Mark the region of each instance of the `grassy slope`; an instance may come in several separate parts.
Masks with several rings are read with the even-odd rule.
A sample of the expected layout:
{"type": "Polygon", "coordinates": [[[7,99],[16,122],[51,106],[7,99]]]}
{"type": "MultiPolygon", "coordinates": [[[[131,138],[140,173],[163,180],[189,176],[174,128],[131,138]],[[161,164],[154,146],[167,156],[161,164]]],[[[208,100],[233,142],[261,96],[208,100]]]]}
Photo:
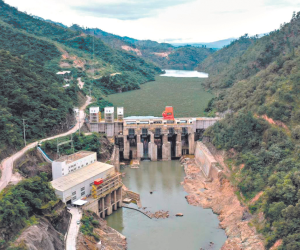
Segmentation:
{"type": "Polygon", "coordinates": [[[138,115],[151,115],[160,117],[166,105],[167,106],[173,106],[176,118],[177,117],[203,116],[204,109],[209,101],[213,96],[213,95],[205,91],[201,85],[203,80],[198,78],[178,78],[157,76],[155,82],[147,83],[141,86],[141,89],[136,91],[110,95],[108,96],[107,100],[113,103],[115,107],[122,106],[125,108],[125,116],[138,115]]]}

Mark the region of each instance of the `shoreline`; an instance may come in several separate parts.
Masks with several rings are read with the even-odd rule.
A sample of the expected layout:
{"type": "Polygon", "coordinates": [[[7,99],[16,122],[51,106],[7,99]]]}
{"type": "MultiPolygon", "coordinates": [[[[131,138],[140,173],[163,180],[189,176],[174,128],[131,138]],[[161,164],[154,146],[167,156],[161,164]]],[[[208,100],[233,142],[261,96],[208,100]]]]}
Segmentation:
{"type": "Polygon", "coordinates": [[[248,211],[247,207],[240,203],[240,202],[236,196],[234,187],[233,187],[228,179],[222,177],[214,178],[211,182],[207,182],[206,178],[202,174],[200,169],[196,164],[194,159],[182,157],[179,161],[183,164],[186,175],[183,182],[181,183],[188,194],[186,197],[188,204],[195,206],[200,206],[204,208],[209,208],[218,215],[220,228],[224,229],[227,236],[227,239],[220,250],[265,250],[263,237],[257,233],[255,227],[248,226],[252,219],[252,215],[248,211]]]}

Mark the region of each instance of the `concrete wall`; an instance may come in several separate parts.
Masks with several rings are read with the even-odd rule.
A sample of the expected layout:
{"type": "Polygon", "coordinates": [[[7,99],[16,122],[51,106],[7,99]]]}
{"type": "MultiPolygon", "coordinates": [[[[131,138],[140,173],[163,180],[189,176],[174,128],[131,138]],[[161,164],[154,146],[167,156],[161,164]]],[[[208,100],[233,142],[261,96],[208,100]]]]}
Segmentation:
{"type": "Polygon", "coordinates": [[[222,173],[221,169],[218,168],[218,163],[208,149],[202,142],[198,141],[197,141],[195,149],[195,161],[198,167],[200,167],[205,177],[210,178],[216,178],[219,174],[221,171],[222,173]]]}
{"type": "Polygon", "coordinates": [[[116,144],[114,147],[114,148],[110,161],[111,161],[110,164],[113,165],[114,165],[115,169],[115,170],[119,172],[120,170],[120,161],[119,152],[119,148],[116,144]]]}

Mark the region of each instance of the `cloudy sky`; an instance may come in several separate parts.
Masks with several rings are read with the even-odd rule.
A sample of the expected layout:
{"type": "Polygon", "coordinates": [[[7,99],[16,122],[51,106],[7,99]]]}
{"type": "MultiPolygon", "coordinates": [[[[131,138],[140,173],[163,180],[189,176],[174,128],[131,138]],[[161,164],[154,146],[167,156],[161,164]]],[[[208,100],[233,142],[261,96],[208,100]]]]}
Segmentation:
{"type": "Polygon", "coordinates": [[[84,27],[99,28],[105,31],[123,36],[127,36],[139,39],[149,39],[158,41],[175,42],[210,42],[233,37],[238,37],[246,33],[252,35],[265,33],[273,30],[279,28],[280,24],[290,21],[293,11],[300,11],[300,0],[49,0],[45,1],[37,0],[5,0],[6,3],[18,8],[21,11],[25,11],[29,14],[35,15],[68,25],[77,24],[84,27]]]}

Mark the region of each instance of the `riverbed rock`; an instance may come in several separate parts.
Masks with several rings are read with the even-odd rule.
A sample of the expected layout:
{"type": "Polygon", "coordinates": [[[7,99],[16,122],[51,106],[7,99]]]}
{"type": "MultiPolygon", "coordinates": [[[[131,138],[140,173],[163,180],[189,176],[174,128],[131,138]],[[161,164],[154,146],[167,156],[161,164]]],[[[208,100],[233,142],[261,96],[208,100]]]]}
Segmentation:
{"type": "Polygon", "coordinates": [[[46,249],[49,250],[64,250],[64,235],[55,230],[53,226],[50,223],[50,222],[43,218],[38,219],[40,220],[38,224],[36,225],[31,226],[24,230],[15,242],[15,245],[19,246],[20,245],[26,246],[27,249],[34,250],[46,249]]]}
{"type": "Polygon", "coordinates": [[[205,182],[205,178],[201,173],[200,168],[191,160],[189,160],[186,169],[185,167],[186,177],[183,184],[185,190],[188,194],[186,198],[189,204],[196,206],[201,206],[205,208],[212,208],[213,211],[219,215],[220,225],[221,228],[225,229],[225,232],[228,237],[221,249],[224,250],[264,250],[263,237],[257,233],[255,228],[249,226],[250,214],[244,205],[242,205],[235,194],[235,190],[228,179],[222,178],[216,178],[211,180],[211,182],[205,182]],[[206,188],[205,192],[199,192],[200,188],[206,188]]]}

